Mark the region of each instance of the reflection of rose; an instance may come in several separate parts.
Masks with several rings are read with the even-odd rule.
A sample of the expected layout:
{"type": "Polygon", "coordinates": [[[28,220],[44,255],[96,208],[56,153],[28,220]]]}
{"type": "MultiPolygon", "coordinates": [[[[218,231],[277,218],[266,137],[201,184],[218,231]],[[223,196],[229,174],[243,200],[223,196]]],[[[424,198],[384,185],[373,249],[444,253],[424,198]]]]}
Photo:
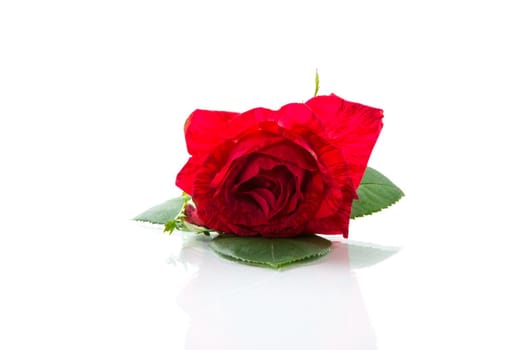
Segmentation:
{"type": "Polygon", "coordinates": [[[289,237],[304,233],[339,234],[347,236],[351,206],[368,161],[370,154],[382,127],[382,110],[346,101],[334,95],[316,97],[303,104],[297,103],[288,104],[277,111],[261,108],[256,108],[243,113],[238,113],[198,110],[194,111],[186,121],[185,132],[188,151],[192,156],[177,177],[177,185],[192,196],[197,208],[188,215],[190,221],[202,224],[214,230],[242,235],[261,235],[271,237],[289,237]]]}
{"type": "Polygon", "coordinates": [[[205,241],[197,241],[198,237],[186,240],[188,247],[183,249],[177,259],[181,265],[186,264],[192,272],[186,274],[179,269],[176,279],[188,281],[176,297],[177,303],[190,318],[184,350],[205,349],[251,350],[286,349],[316,350],[323,349],[348,349],[371,350],[377,349],[375,333],[367,313],[356,274],[352,269],[347,242],[334,242],[331,254],[323,259],[322,263],[299,265],[289,268],[285,272],[236,264],[210,254],[205,241]]]}

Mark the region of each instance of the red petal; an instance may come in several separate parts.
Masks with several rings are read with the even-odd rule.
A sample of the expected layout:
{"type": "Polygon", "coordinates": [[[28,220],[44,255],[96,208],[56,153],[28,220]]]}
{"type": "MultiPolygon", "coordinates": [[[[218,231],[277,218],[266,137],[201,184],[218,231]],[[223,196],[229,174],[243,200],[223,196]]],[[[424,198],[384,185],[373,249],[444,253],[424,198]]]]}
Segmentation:
{"type": "Polygon", "coordinates": [[[309,107],[304,104],[295,103],[291,103],[282,107],[276,114],[278,118],[276,121],[279,126],[289,129],[298,126],[305,127],[314,130],[322,131],[322,126],[319,120],[309,107]]]}
{"type": "Polygon", "coordinates": [[[382,124],[383,110],[344,100],[333,94],[329,96],[322,96],[314,97],[306,103],[322,122],[325,135],[333,145],[341,149],[341,152],[348,163],[350,167],[350,174],[355,190],[359,186],[361,179],[366,168],[369,157],[382,128],[382,124]]]}
{"type": "Polygon", "coordinates": [[[193,196],[193,192],[194,182],[196,178],[198,170],[201,164],[197,157],[190,157],[190,158],[183,168],[180,171],[177,175],[176,180],[176,185],[180,188],[185,192],[192,196],[193,196]]]}
{"type": "Polygon", "coordinates": [[[341,191],[342,199],[340,202],[340,206],[328,216],[314,219],[309,221],[306,230],[307,233],[334,234],[342,234],[344,238],[348,238],[348,231],[353,197],[355,199],[355,194],[354,190],[349,184],[340,189],[341,191]]]}
{"type": "Polygon", "coordinates": [[[191,204],[187,204],[186,208],[185,209],[186,221],[192,224],[200,226],[205,227],[204,223],[200,218],[197,212],[197,209],[191,204]]]}
{"type": "Polygon", "coordinates": [[[184,127],[187,147],[189,153],[193,155],[203,154],[204,155],[211,153],[217,145],[221,144],[225,140],[230,139],[242,131],[229,128],[230,121],[239,115],[239,113],[219,111],[199,110],[193,112],[187,119],[184,127]]]}
{"type": "Polygon", "coordinates": [[[299,167],[303,169],[312,170],[317,169],[317,165],[315,160],[311,153],[306,150],[295,143],[285,140],[269,146],[262,149],[257,152],[259,153],[268,155],[280,161],[281,164],[292,164],[299,167]]]}

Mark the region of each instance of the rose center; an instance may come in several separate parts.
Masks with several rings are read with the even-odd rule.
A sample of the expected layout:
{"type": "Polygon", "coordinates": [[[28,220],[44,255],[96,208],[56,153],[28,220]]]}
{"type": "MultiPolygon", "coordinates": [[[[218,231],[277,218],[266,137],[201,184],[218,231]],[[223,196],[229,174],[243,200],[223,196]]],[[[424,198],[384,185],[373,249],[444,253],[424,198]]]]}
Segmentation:
{"type": "Polygon", "coordinates": [[[238,177],[233,193],[238,211],[241,216],[238,221],[245,222],[245,218],[259,222],[267,222],[275,218],[292,214],[297,208],[299,201],[302,197],[301,191],[308,176],[305,176],[305,170],[291,165],[286,165],[269,157],[259,155],[252,158],[238,177]]]}

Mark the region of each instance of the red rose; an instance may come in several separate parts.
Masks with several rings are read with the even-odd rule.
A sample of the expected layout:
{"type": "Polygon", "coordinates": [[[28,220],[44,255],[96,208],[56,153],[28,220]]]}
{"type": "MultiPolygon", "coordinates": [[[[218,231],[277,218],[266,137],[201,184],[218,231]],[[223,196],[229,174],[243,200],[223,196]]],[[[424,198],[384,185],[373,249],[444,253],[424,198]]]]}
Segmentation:
{"type": "Polygon", "coordinates": [[[192,156],[177,176],[176,184],[193,197],[197,210],[189,210],[189,220],[220,232],[242,235],[260,235],[268,237],[289,237],[301,234],[342,234],[347,237],[352,200],[357,199],[356,191],[367,165],[370,154],[382,127],[382,110],[343,100],[335,95],[315,97],[305,103],[294,103],[286,105],[276,111],[263,108],[256,108],[243,113],[197,110],[190,115],[185,124],[185,134],[188,151],[192,156]]]}

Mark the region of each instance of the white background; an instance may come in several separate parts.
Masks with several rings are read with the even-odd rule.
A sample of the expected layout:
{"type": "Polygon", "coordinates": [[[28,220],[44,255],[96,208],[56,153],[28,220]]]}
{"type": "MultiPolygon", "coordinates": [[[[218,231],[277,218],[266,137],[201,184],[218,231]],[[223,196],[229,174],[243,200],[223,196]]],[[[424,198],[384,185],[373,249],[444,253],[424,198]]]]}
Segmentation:
{"type": "MultiPolygon", "coordinates": [[[[404,247],[402,251],[383,263],[355,272],[370,324],[372,342],[361,348],[397,349],[524,349],[525,310],[523,196],[523,108],[525,69],[523,12],[518,1],[190,1],[3,1],[0,7],[0,349],[177,349],[188,348],[190,314],[181,310],[177,292],[194,276],[165,262],[177,255],[181,239],[128,220],[143,210],[178,194],[173,180],[187,157],[182,133],[183,121],[194,108],[240,111],[259,106],[275,108],[287,103],[309,100],[313,93],[315,68],[319,68],[322,95],[333,92],[345,98],[385,109],[385,127],[370,162],[405,190],[406,196],[400,203],[378,215],[351,223],[352,239],[404,247]]],[[[321,337],[345,337],[327,332],[326,325],[333,326],[329,313],[323,313],[321,337]]],[[[307,347],[309,339],[298,336],[294,348],[307,347]]],[[[268,324],[260,330],[266,336],[279,333],[268,324]]],[[[203,338],[214,327],[213,323],[202,329],[203,338]]],[[[206,259],[218,259],[205,249],[206,259]]]]}

